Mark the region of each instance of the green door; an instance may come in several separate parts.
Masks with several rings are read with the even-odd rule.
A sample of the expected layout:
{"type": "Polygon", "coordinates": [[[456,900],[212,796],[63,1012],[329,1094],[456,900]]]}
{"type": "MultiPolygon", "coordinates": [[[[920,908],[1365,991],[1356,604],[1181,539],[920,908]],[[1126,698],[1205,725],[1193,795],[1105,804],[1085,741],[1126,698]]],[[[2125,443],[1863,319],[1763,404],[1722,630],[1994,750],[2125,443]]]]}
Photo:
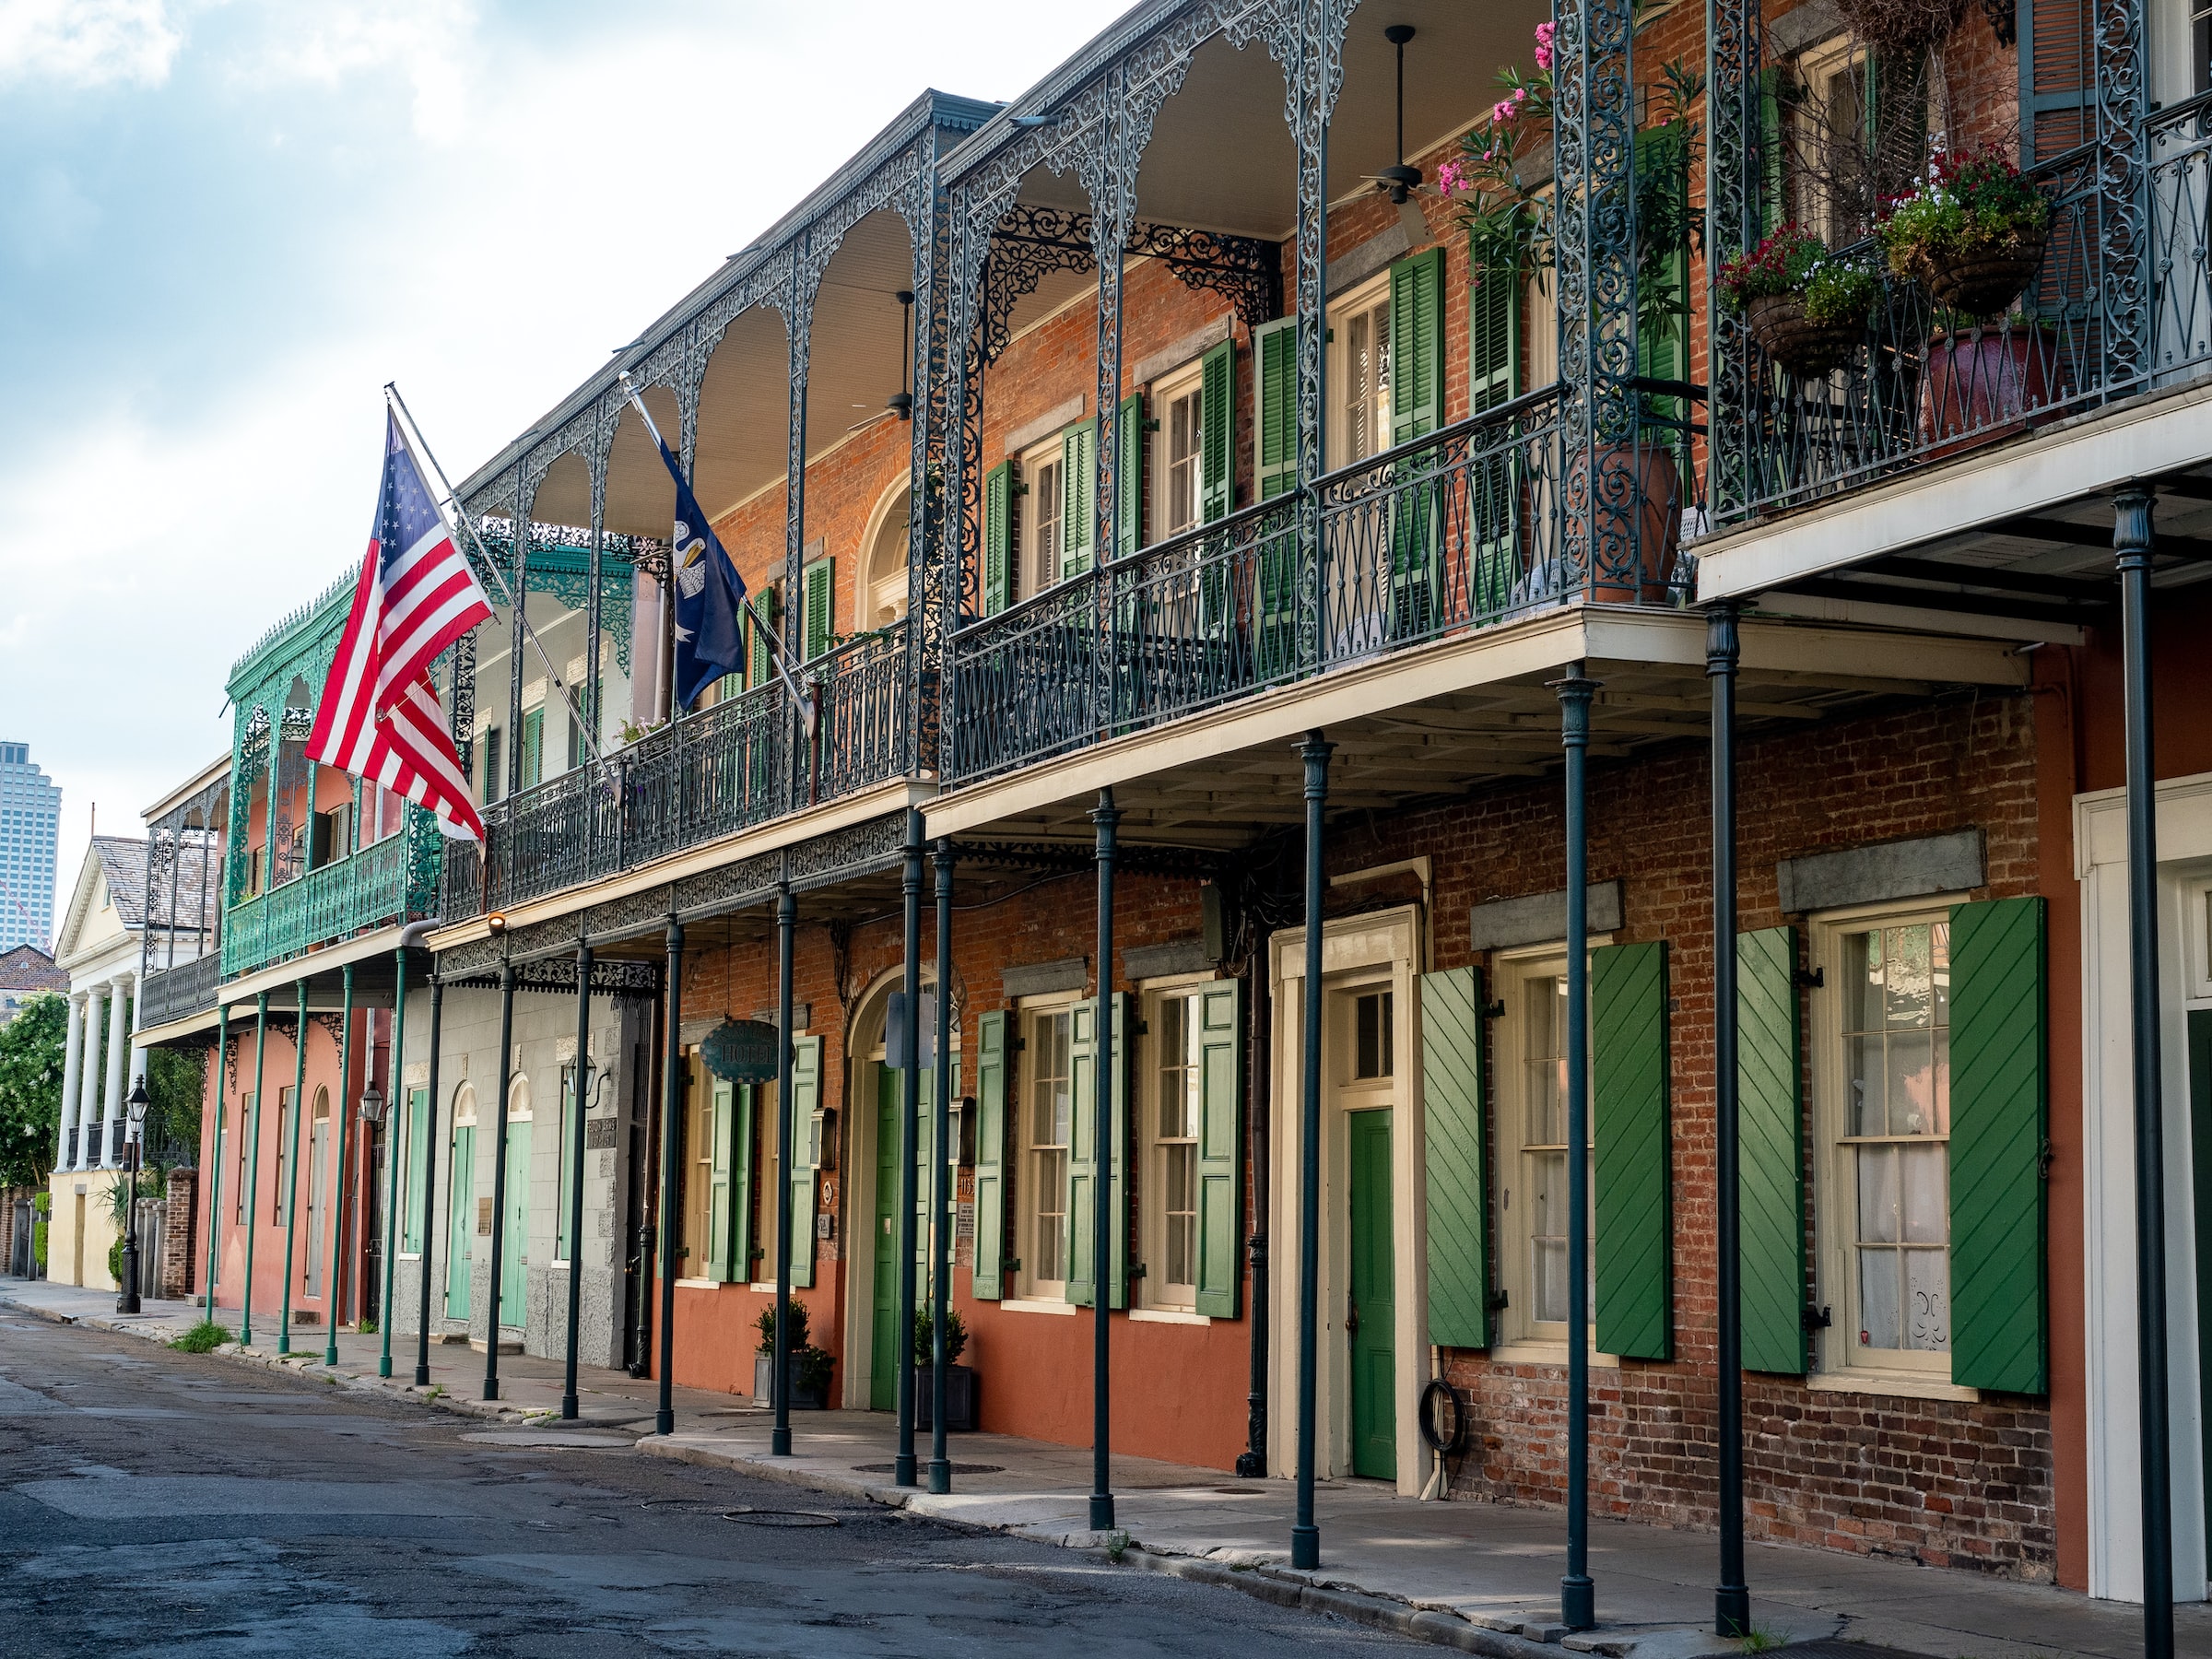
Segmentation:
{"type": "MultiPolygon", "coordinates": [[[[877,1172],[870,1403],[873,1409],[896,1409],[897,1366],[903,1349],[898,1341],[897,1294],[900,1109],[904,1077],[900,1071],[888,1065],[880,1068],[876,1169],[877,1172]]],[[[924,1067],[919,1077],[921,1114],[918,1147],[916,1245],[918,1266],[926,1264],[928,1140],[933,1128],[935,1067],[924,1067]]],[[[916,1273],[918,1285],[926,1278],[925,1270],[916,1273]]]]}
{"type": "Polygon", "coordinates": [[[1350,1279],[1349,1308],[1352,1472],[1359,1477],[1396,1479],[1394,1406],[1394,1273],[1393,1249],[1392,1113],[1386,1109],[1348,1113],[1350,1182],[1350,1279]]]}
{"type": "Polygon", "coordinates": [[[446,1314],[450,1319],[465,1320],[470,1316],[476,1203],[473,1164],[475,1125],[463,1124],[454,1128],[450,1170],[450,1228],[446,1292],[446,1314]]]}
{"type": "Polygon", "coordinates": [[[519,1328],[525,1324],[526,1270],[528,1262],[529,1185],[531,1171],[532,1123],[525,1119],[508,1125],[500,1312],[501,1325],[519,1328]]]}

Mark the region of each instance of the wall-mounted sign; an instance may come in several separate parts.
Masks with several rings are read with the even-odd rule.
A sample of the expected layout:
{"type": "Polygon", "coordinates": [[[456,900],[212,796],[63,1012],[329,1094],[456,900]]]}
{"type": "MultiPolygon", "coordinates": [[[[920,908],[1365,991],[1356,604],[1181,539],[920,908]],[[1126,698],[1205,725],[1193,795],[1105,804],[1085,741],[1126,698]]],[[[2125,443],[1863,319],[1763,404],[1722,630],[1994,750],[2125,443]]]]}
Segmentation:
{"type": "Polygon", "coordinates": [[[752,1083],[776,1081],[779,1073],[780,1034],[774,1024],[753,1020],[726,1019],[711,1030],[700,1044],[701,1057],[709,1072],[724,1081],[752,1083]]]}

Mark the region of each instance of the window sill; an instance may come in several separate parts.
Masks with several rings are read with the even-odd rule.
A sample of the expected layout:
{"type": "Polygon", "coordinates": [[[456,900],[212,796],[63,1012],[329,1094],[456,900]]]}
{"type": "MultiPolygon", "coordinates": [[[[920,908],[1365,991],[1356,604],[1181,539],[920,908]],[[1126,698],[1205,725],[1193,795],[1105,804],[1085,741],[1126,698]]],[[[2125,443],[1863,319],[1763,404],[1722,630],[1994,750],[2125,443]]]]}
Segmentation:
{"type": "Polygon", "coordinates": [[[1959,1385],[1931,1374],[1884,1371],[1850,1368],[1838,1371],[1809,1373],[1804,1380],[1806,1388],[1812,1391],[1975,1403],[1981,1398],[1979,1389],[1959,1385]]]}
{"type": "Polygon", "coordinates": [[[678,1288],[716,1289],[721,1288],[724,1281],[707,1277],[679,1277],[675,1281],[675,1287],[678,1288]]]}
{"type": "Polygon", "coordinates": [[[403,1251],[395,1253],[395,1262],[420,1262],[422,1253],[403,1251]]]}
{"type": "Polygon", "coordinates": [[[1138,1308],[1128,1311],[1128,1317],[1132,1322],[1182,1325],[1208,1326],[1214,1322],[1212,1316],[1203,1315],[1190,1310],[1138,1308]]]}
{"type": "MultiPolygon", "coordinates": [[[[1568,1343],[1531,1339],[1495,1344],[1486,1351],[1486,1357],[1493,1362],[1506,1364],[1528,1364],[1564,1367],[1569,1363],[1570,1351],[1568,1343]]],[[[1590,1355],[1591,1363],[1601,1368],[1618,1370],[1619,1357],[1600,1352],[1593,1348],[1590,1355]]]]}
{"type": "Polygon", "coordinates": [[[1065,1300],[1036,1298],[1016,1299],[1002,1299],[998,1305],[1005,1312],[1062,1315],[1073,1315],[1080,1311],[1077,1305],[1065,1300]]]}

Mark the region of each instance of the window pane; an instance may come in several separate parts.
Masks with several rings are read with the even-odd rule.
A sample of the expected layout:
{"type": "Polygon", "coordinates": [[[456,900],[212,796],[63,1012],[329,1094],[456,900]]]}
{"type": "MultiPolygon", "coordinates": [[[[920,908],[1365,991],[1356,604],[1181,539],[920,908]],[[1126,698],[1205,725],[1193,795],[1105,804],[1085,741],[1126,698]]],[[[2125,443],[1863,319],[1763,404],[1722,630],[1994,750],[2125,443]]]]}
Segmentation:
{"type": "Polygon", "coordinates": [[[1188,1142],[1166,1147],[1163,1210],[1166,1221],[1166,1284],[1186,1288],[1195,1284],[1195,1147],[1188,1142]]]}
{"type": "Polygon", "coordinates": [[[1915,1249],[1901,1252],[1905,1283],[1905,1326],[1903,1347],[1913,1351],[1935,1352],[1948,1350],[1947,1255],[1944,1250],[1915,1249]]]}
{"type": "Polygon", "coordinates": [[[1924,1027],[1932,1023],[1932,970],[1930,959],[1930,927],[1924,925],[1885,929],[1883,936],[1887,960],[1883,963],[1885,1023],[1892,1027],[1924,1027]]]}
{"type": "MultiPolygon", "coordinates": [[[[1893,1032],[1888,1039],[1887,1091],[1888,1103],[1888,1133],[1898,1135],[1925,1135],[1933,1132],[1935,1114],[1932,1032],[1910,1030],[1893,1032]]],[[[1878,1126],[1867,1132],[1882,1133],[1878,1126]]]]}
{"type": "Polygon", "coordinates": [[[1844,936],[1841,983],[1844,995],[1843,1030],[1848,1032],[1862,1032],[1874,1028],[1877,1023],[1870,1010],[1879,997],[1879,959],[1870,959],[1868,935],[1856,934],[1844,936]]]}
{"type": "Polygon", "coordinates": [[[1534,1146],[1564,1146],[1566,1139],[1564,1111],[1564,1074],[1559,1041],[1560,1000],[1565,987],[1559,979],[1543,979],[1528,982],[1525,1013],[1524,1057],[1527,1141],[1534,1146]]]}
{"type": "Polygon", "coordinates": [[[1904,1147],[1896,1150],[1901,1170],[1902,1239],[1910,1242],[1942,1244],[1947,1243],[1947,1147],[1937,1145],[1904,1147]]]}
{"type": "Polygon", "coordinates": [[[1564,1322],[1568,1316],[1568,1228],[1567,1159],[1565,1153],[1544,1153],[1531,1157],[1533,1202],[1531,1210],[1533,1318],[1544,1322],[1564,1322]]]}
{"type": "Polygon", "coordinates": [[[1882,1135],[1886,1129],[1882,1040],[1879,1035],[1849,1037],[1845,1041],[1847,1107],[1847,1135],[1882,1135]]]}
{"type": "Polygon", "coordinates": [[[1861,1243],[1893,1243],[1899,1239],[1899,1177],[1896,1147],[1860,1147],[1856,1153],[1858,1197],[1859,1240],[1861,1243]]]}
{"type": "Polygon", "coordinates": [[[1871,1348],[1892,1349],[1900,1347],[1899,1295],[1897,1252],[1887,1249],[1872,1249],[1860,1252],[1860,1273],[1861,1345],[1871,1348]]]}
{"type": "Polygon", "coordinates": [[[1034,1275],[1039,1279],[1057,1281],[1065,1278],[1065,1237],[1063,1203],[1065,1187],[1065,1154],[1057,1150],[1039,1153],[1034,1160],[1037,1178],[1037,1212],[1034,1275]]]}

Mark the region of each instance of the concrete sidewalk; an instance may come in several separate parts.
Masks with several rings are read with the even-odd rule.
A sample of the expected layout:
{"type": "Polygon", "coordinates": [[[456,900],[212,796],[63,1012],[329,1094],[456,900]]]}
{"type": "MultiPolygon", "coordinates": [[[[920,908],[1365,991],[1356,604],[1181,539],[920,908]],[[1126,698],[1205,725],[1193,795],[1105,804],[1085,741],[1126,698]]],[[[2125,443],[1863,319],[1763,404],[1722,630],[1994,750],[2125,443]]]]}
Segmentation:
{"type": "MultiPolygon", "coordinates": [[[[392,1379],[376,1377],[381,1337],[340,1332],[337,1367],[323,1366],[326,1332],[297,1325],[290,1358],[276,1358],[273,1322],[251,1349],[221,1352],[344,1385],[383,1389],[497,1423],[501,1442],[636,1452],[731,1466],[810,1488],[865,1498],[956,1523],[1111,1554],[1134,1564],[1222,1583],[1276,1601],[1300,1601],[1467,1651],[1533,1658],[1548,1650],[1663,1659],[1742,1651],[1710,1633],[1716,1542],[1711,1535],[1600,1520],[1590,1527],[1601,1628],[1571,1636],[1555,1624],[1566,1526],[1559,1511],[1465,1502],[1414,1503],[1371,1481],[1324,1482],[1317,1500],[1324,1567],[1308,1574],[1288,1569],[1290,1487],[1133,1457],[1113,1459],[1117,1535],[1088,1530],[1089,1452],[987,1433],[953,1436],[954,1493],[937,1498],[890,1484],[896,1424],[881,1413],[796,1413],[794,1457],[769,1456],[769,1415],[742,1396],[677,1388],[675,1434],[652,1434],[657,1383],[589,1368],[579,1378],[580,1423],[558,1423],[563,1369],[558,1362],[513,1353],[500,1356],[500,1401],[481,1401],[485,1354],[465,1344],[432,1343],[430,1388],[414,1388],[415,1335],[395,1333],[392,1379]]],[[[1754,1544],[1748,1554],[1756,1630],[1771,1640],[1801,1642],[1839,1636],[1945,1659],[2120,1658],[2141,1652],[2140,1612],[2059,1590],[1835,1553],[1754,1544]]],[[[199,1305],[152,1301],[136,1319],[115,1314],[113,1294],[0,1278],[0,1305],[162,1340],[197,1321],[199,1305]]],[[[2212,1659],[2212,1606],[2177,1607],[2178,1653],[2212,1659]]]]}

